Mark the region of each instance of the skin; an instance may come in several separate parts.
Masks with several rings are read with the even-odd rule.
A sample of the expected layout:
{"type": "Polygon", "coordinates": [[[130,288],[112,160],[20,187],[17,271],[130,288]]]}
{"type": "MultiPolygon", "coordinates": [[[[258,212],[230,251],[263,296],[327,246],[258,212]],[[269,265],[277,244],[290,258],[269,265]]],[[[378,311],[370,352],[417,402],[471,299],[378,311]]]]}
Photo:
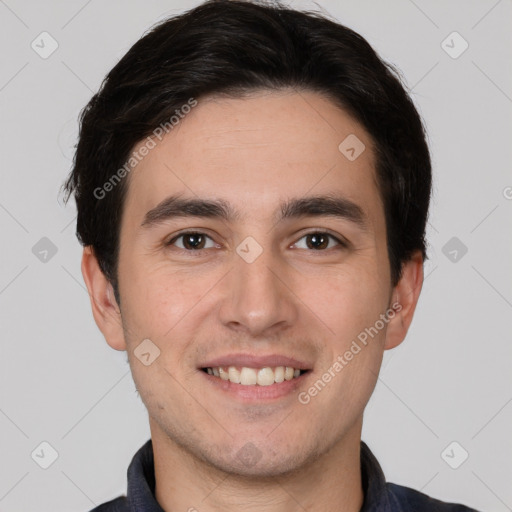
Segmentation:
{"type": "Polygon", "coordinates": [[[383,206],[376,182],[373,142],[361,125],[327,99],[312,91],[260,91],[240,99],[201,98],[197,107],[144,158],[131,173],[121,228],[118,272],[121,307],[116,303],[110,283],[106,280],[90,247],[83,249],[82,272],[90,294],[94,317],[108,344],[116,350],[126,350],[137,389],[148,410],[155,457],[156,499],[165,510],[234,511],[359,511],[363,501],[359,454],[363,412],[375,386],[384,351],[402,343],[411,322],[423,281],[423,262],[419,252],[404,264],[402,278],[394,288],[391,284],[383,206]],[[312,363],[313,368],[299,391],[307,390],[349,347],[358,334],[374,324],[397,301],[401,311],[306,405],[299,403],[296,392],[269,403],[243,403],[218,391],[197,368],[199,362],[232,352],[286,354],[312,363]],[[306,217],[275,223],[272,216],[282,200],[336,192],[359,205],[368,220],[366,230],[345,219],[329,217],[306,217]],[[230,223],[218,219],[175,218],[148,229],[141,227],[146,212],[176,192],[186,197],[224,199],[240,212],[240,219],[230,223]],[[165,244],[185,228],[200,231],[209,237],[200,256],[186,252],[184,238],[165,244]],[[367,148],[355,161],[349,161],[337,148],[348,134],[355,134],[367,148]],[[134,355],[134,350],[147,337],[162,351],[154,363],[145,367],[134,355]],[[264,251],[253,263],[247,263],[235,250],[248,235],[254,238],[264,251]],[[326,232],[350,241],[346,248],[330,238],[329,248],[310,248],[306,234],[326,232]],[[248,464],[236,454],[249,444],[259,460],[248,464]]]}

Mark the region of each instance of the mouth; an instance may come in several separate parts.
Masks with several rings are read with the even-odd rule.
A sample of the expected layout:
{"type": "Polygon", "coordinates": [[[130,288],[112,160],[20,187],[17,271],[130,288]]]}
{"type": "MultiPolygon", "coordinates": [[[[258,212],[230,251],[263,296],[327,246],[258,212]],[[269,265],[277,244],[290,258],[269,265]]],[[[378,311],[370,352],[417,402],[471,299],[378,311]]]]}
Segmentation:
{"type": "Polygon", "coordinates": [[[292,396],[301,388],[306,385],[306,381],[313,372],[313,364],[287,355],[277,354],[231,353],[201,362],[197,367],[198,373],[204,377],[206,386],[213,391],[246,404],[251,403],[266,403],[292,396]]]}
{"type": "Polygon", "coordinates": [[[298,379],[311,370],[296,368],[289,366],[263,367],[259,368],[230,366],[216,366],[214,367],[207,367],[201,368],[202,371],[213,377],[223,381],[228,381],[234,384],[238,384],[242,386],[270,386],[298,379]]]}

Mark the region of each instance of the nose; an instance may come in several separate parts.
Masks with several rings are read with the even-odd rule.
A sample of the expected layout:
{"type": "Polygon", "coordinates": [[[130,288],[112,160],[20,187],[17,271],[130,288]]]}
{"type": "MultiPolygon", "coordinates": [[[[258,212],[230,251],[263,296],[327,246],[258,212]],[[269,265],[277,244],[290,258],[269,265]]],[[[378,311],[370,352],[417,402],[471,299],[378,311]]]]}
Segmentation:
{"type": "Polygon", "coordinates": [[[284,263],[279,261],[278,257],[272,254],[272,250],[266,249],[251,263],[236,253],[232,269],[228,274],[223,282],[225,288],[224,299],[219,313],[221,322],[227,327],[252,337],[261,336],[267,337],[291,326],[296,322],[298,315],[298,300],[293,291],[293,283],[284,263]]]}

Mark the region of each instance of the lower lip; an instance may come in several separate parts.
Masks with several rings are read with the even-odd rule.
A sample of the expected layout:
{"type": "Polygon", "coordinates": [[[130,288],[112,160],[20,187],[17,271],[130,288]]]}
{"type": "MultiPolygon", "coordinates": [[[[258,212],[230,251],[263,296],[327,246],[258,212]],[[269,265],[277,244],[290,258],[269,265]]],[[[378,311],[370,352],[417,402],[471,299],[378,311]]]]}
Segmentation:
{"type": "Polygon", "coordinates": [[[298,388],[303,386],[305,378],[309,377],[310,371],[302,374],[298,377],[278,383],[266,386],[254,385],[244,385],[231,382],[209,374],[201,370],[198,371],[213,385],[218,389],[226,393],[232,397],[240,400],[244,402],[261,401],[268,401],[277,399],[294,393],[298,388]]]}

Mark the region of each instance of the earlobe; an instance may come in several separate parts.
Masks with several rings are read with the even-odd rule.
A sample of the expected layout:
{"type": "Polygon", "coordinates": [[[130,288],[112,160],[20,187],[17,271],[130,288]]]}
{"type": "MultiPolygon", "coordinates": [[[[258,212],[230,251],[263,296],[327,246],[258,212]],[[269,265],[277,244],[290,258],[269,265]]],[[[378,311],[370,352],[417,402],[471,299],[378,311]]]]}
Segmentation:
{"type": "Polygon", "coordinates": [[[387,327],[385,345],[386,350],[394,348],[400,344],[404,339],[411,323],[421,290],[423,282],[423,258],[421,252],[417,251],[402,265],[402,275],[399,281],[393,290],[392,298],[390,306],[394,313],[393,317],[389,316],[390,320],[387,327]]]}
{"type": "Polygon", "coordinates": [[[83,252],[81,268],[84,280],[89,293],[93,315],[96,323],[109,345],[116,350],[126,350],[126,344],[123,331],[120,310],[116,300],[113,291],[112,285],[101,270],[97,259],[91,246],[86,246],[83,252]]]}

